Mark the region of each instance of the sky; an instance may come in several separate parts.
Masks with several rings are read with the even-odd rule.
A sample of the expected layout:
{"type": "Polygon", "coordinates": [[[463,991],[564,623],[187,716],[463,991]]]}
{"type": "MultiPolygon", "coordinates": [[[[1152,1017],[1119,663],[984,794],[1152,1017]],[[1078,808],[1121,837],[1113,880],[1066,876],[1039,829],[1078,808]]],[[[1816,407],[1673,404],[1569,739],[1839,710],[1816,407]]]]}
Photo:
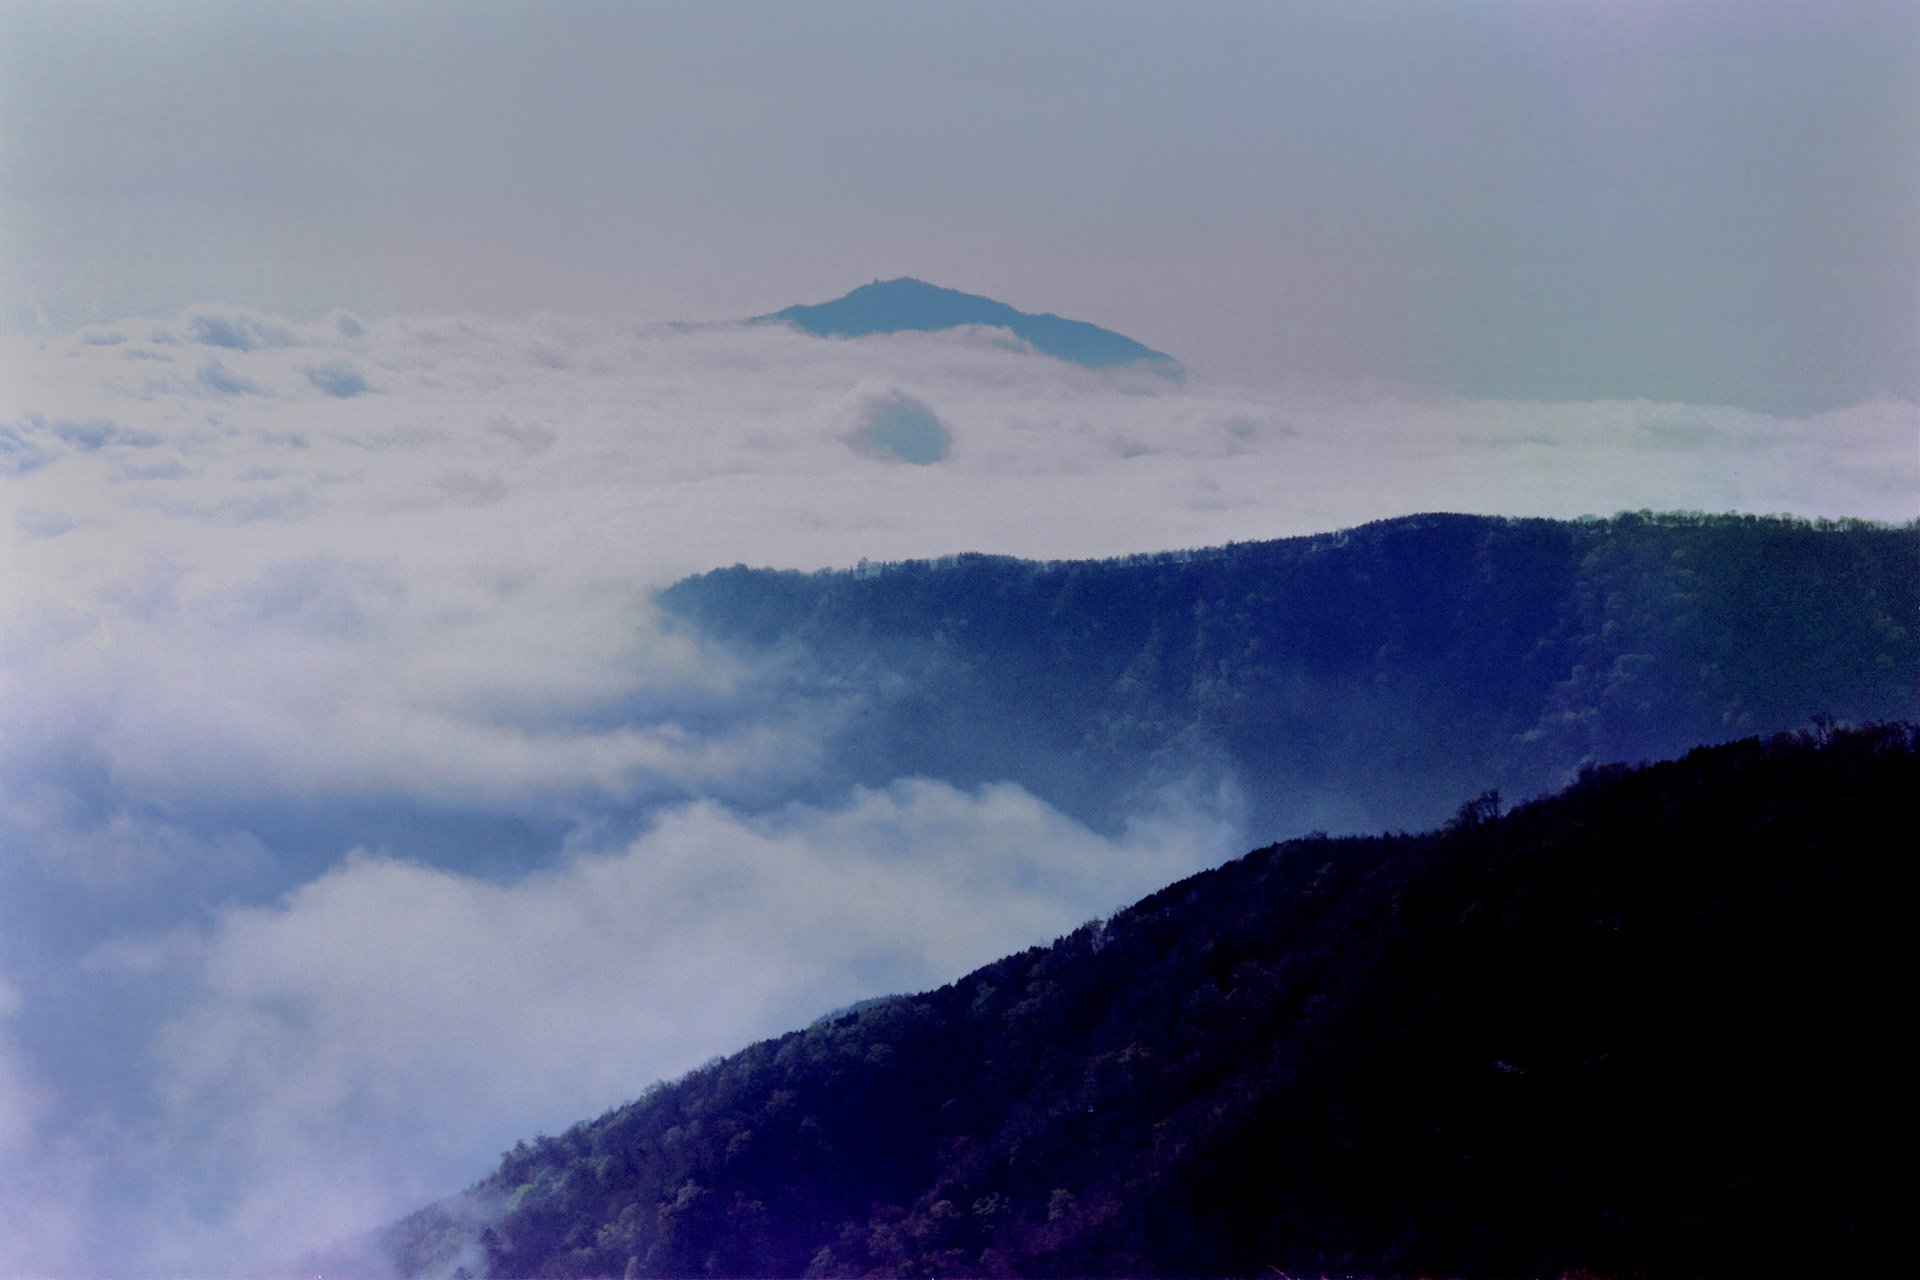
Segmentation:
{"type": "Polygon", "coordinates": [[[1212,373],[1551,400],[1644,396],[1802,413],[1915,391],[1919,340],[1920,20],[1902,0],[1534,0],[1359,4],[921,3],[228,3],[11,0],[0,8],[0,329],[26,334],[222,301],[308,319],[340,306],[364,315],[471,310],[506,318],[545,310],[640,320],[721,320],[834,297],[858,282],[904,275],[1104,324],[1212,373]]]}
{"type": "Polygon", "coordinates": [[[824,742],[858,707],[663,624],[651,592],[689,573],[739,562],[808,569],[967,551],[1082,558],[1311,533],[1423,510],[1571,517],[1647,507],[1909,520],[1919,514],[1920,135],[1915,10],[1866,4],[902,5],[112,4],[0,3],[0,877],[0,1274],[243,1275],[471,1183],[516,1139],[563,1128],[704,1060],[871,994],[932,986],[1286,832],[1248,832],[1232,795],[1171,791],[1116,830],[1094,832],[1007,780],[972,788],[929,777],[825,793],[824,742]],[[1185,376],[1072,367],[987,329],[832,340],[738,320],[903,274],[1104,325],[1181,359],[1185,376]],[[895,447],[930,421],[945,450],[895,447]]]}

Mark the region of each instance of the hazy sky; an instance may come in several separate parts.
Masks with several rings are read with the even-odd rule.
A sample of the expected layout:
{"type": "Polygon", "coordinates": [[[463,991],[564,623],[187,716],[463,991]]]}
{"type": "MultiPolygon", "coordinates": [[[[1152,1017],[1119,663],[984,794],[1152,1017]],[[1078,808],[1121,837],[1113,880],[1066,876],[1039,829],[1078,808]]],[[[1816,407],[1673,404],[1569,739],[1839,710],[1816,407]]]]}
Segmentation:
{"type": "Polygon", "coordinates": [[[385,1220],[478,1178],[514,1139],[561,1128],[704,1059],[874,992],[933,985],[1286,831],[1249,831],[1231,793],[1168,792],[1118,831],[1094,832],[1009,781],[970,788],[932,777],[832,792],[822,743],[851,706],[660,627],[650,592],[684,574],[740,561],[804,568],[966,551],[1093,557],[1306,533],[1432,509],[1568,517],[1644,506],[1906,520],[1920,513],[1918,7],[1906,4],[684,4],[0,3],[0,1187],[0,1274],[234,1274],[385,1220]],[[1187,361],[1187,378],[1065,365],[983,331],[828,339],[730,321],[904,274],[1105,325],[1187,361]],[[907,404],[951,443],[927,466],[885,455],[881,416],[907,404]]]}
{"type": "Polygon", "coordinates": [[[224,300],[287,314],[545,310],[662,319],[723,319],[831,297],[869,279],[906,275],[1106,324],[1207,371],[1546,399],[1645,396],[1799,412],[1920,388],[1920,8],[1900,0],[1642,0],[1307,4],[971,3],[122,3],[10,1],[0,8],[0,324],[16,334],[224,300]]]}

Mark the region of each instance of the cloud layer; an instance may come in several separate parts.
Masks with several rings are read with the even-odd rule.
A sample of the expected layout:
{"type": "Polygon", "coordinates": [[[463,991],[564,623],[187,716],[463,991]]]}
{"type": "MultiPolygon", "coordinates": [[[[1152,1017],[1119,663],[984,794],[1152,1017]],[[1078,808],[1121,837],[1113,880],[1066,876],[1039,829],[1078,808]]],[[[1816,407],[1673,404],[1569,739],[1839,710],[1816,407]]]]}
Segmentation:
{"type": "Polygon", "coordinates": [[[192,992],[152,1042],[159,1098],[137,1156],[161,1196],[126,1225],[153,1234],[163,1251],[144,1260],[162,1270],[231,1269],[335,1238],[447,1191],[450,1171],[482,1172],[515,1135],[552,1130],[632,1096],[641,1084],[873,992],[927,988],[992,957],[1073,928],[1094,901],[1111,906],[1233,851],[1227,824],[1160,821],[1109,843],[1006,784],[970,794],[919,779],[852,796],[832,810],[796,805],[750,820],[707,801],[676,807],[623,849],[580,856],[507,885],[363,851],[272,905],[223,909],[205,929],[158,944],[106,946],[87,960],[92,968],[129,976],[168,967],[187,977],[192,992]]]}
{"type": "Polygon", "coordinates": [[[463,317],[291,320],[211,307],[0,349],[0,842],[0,1172],[23,1193],[0,1213],[0,1270],[230,1272],[368,1225],[479,1175],[503,1144],[629,1096],[653,1079],[862,995],[935,983],[1236,851],[1233,798],[1145,815],[1117,840],[1094,835],[1008,783],[965,792],[932,778],[824,798],[807,790],[824,729],[855,710],[830,691],[798,691],[658,625],[649,592],[683,574],[739,561],[805,568],[973,550],[1050,557],[1101,556],[1317,531],[1425,509],[1567,516],[1649,506],[1905,519],[1920,512],[1915,405],[1885,400],[1802,420],[1675,404],[1315,400],[1052,362],[989,329],[830,341],[767,325],[621,328],[552,316],[513,324],[463,317]]]}

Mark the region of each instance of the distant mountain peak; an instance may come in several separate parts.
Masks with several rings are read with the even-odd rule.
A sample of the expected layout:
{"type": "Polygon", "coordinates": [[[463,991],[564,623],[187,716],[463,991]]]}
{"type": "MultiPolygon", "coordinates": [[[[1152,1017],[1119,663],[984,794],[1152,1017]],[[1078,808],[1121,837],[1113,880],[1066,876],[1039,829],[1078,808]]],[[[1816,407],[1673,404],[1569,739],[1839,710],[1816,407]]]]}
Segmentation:
{"type": "Polygon", "coordinates": [[[968,325],[982,325],[1007,329],[1042,353],[1087,367],[1097,368],[1141,364],[1169,374],[1178,373],[1179,362],[1128,337],[1087,322],[1068,319],[1050,313],[1030,314],[992,299],[905,277],[863,285],[835,300],[817,305],[795,305],[755,320],[784,322],[818,336],[850,337],[906,331],[937,331],[968,325]]]}

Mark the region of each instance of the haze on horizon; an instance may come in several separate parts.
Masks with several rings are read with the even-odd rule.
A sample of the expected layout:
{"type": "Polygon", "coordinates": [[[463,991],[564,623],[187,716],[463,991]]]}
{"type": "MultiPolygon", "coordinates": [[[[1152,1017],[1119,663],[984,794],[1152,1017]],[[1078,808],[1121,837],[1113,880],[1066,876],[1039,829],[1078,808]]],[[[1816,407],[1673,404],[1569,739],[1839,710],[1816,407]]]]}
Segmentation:
{"type": "Polygon", "coordinates": [[[639,321],[731,319],[834,297],[867,280],[905,275],[1116,329],[1209,375],[1534,400],[1649,398],[1804,413],[1919,392],[1920,308],[1920,17],[1898,0],[1395,4],[887,3],[515,4],[12,0],[0,21],[0,333],[58,332],[219,301],[311,320],[324,313],[594,314],[639,321]]]}
{"type": "Polygon", "coordinates": [[[1909,521],[1919,514],[1920,12],[1899,3],[1042,4],[55,3],[0,5],[0,723],[0,1183],[0,1273],[234,1275],[385,1220],[480,1176],[500,1149],[849,999],[939,982],[1283,832],[1249,832],[1230,792],[1169,792],[1114,831],[1093,831],[1011,781],[826,789],[822,741],[849,707],[660,624],[650,593],[683,575],[740,561],[805,569],[967,551],[1082,558],[1308,533],[1428,509],[1567,517],[1651,506],[1909,521]],[[900,275],[1105,327],[1183,362],[1185,378],[1049,360],[991,328],[828,339],[740,321],[900,275]]]}

